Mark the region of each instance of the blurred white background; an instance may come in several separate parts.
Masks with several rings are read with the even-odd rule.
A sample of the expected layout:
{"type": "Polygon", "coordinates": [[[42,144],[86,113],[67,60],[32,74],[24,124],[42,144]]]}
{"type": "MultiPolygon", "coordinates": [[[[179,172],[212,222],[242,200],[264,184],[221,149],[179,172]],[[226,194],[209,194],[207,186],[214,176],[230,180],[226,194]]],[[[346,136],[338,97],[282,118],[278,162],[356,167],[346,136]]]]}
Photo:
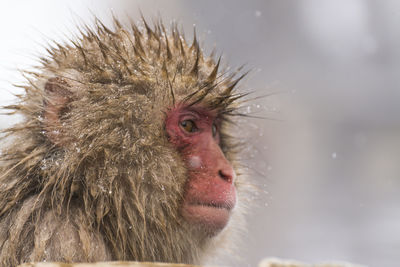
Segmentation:
{"type": "MultiPolygon", "coordinates": [[[[258,100],[250,107],[251,113],[281,120],[252,120],[247,126],[256,149],[249,157],[249,163],[261,192],[255,199],[249,218],[248,233],[244,234],[237,253],[223,256],[211,262],[229,266],[255,266],[264,257],[281,257],[313,262],[332,260],[352,261],[374,267],[395,267],[400,265],[400,90],[400,2],[393,0],[297,0],[211,1],[101,0],[37,1],[19,0],[5,2],[0,10],[0,104],[9,103],[13,98],[11,92],[17,92],[11,85],[22,80],[16,69],[26,69],[36,62],[37,57],[46,53],[43,47],[47,40],[63,40],[76,33],[74,25],[84,22],[91,23],[92,13],[109,23],[111,11],[123,19],[130,15],[135,21],[139,19],[139,7],[149,20],[160,14],[167,25],[173,18],[182,25],[189,40],[194,23],[208,51],[216,44],[218,52],[223,52],[225,60],[237,67],[244,63],[254,70],[242,86],[248,90],[255,90],[260,95],[278,91],[284,93],[258,100]]],[[[0,127],[5,127],[15,122],[16,118],[0,116],[0,127]]]]}

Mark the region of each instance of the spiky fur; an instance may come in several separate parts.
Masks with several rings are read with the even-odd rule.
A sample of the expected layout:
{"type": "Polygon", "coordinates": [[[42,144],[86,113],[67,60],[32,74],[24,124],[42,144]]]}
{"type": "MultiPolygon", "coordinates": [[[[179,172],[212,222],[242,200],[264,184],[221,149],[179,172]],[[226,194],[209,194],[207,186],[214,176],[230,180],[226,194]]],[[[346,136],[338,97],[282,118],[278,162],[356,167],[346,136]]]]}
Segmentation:
{"type": "MultiPolygon", "coordinates": [[[[186,167],[179,154],[169,143],[164,131],[165,113],[177,103],[198,104],[217,110],[223,119],[222,147],[227,157],[238,168],[233,143],[228,134],[229,116],[235,114],[235,101],[243,95],[233,93],[239,79],[219,70],[219,60],[204,56],[195,37],[191,45],[187,44],[174,24],[168,34],[161,22],[156,22],[152,30],[143,19],[143,28],[132,22],[129,28],[114,19],[114,29],[109,29],[96,19],[95,28],[84,27],[79,38],[72,40],[70,45],[57,44],[48,50],[49,56],[41,59],[42,64],[37,73],[27,73],[27,84],[22,86],[26,92],[17,104],[5,107],[24,116],[24,121],[4,131],[8,146],[4,148],[0,160],[0,266],[13,266],[29,261],[63,261],[68,262],[114,260],[158,261],[169,262],[198,263],[207,249],[217,242],[224,242],[230,229],[226,229],[213,240],[182,220],[179,212],[186,176],[186,167]],[[70,92],[68,106],[60,118],[60,125],[44,126],[46,103],[53,101],[45,89],[50,83],[70,92]],[[57,145],[48,138],[50,132],[59,133],[63,145],[57,145]]],[[[242,175],[236,181],[240,201],[244,192],[241,185],[242,175]]],[[[232,221],[241,220],[241,210],[236,208],[232,221]]]]}

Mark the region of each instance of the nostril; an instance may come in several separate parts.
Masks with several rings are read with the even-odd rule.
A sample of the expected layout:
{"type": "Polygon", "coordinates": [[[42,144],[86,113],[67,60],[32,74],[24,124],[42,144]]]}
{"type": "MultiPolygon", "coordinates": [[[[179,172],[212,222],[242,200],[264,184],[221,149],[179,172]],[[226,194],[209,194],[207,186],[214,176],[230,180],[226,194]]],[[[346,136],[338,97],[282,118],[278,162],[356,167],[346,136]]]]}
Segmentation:
{"type": "Polygon", "coordinates": [[[221,178],[227,182],[230,183],[232,183],[233,179],[233,176],[230,174],[224,173],[221,169],[218,173],[220,177],[221,178]]]}

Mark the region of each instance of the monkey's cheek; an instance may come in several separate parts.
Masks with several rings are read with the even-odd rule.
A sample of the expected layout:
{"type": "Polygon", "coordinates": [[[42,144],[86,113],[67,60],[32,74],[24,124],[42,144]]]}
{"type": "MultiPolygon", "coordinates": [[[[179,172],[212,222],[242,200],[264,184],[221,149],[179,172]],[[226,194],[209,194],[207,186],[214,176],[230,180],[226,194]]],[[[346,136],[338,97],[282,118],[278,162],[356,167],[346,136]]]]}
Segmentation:
{"type": "Polygon", "coordinates": [[[231,211],[226,208],[220,207],[216,207],[205,205],[201,205],[187,204],[183,206],[182,215],[185,219],[189,223],[197,225],[201,227],[204,227],[207,233],[212,236],[217,234],[228,224],[231,213],[231,211]]]}

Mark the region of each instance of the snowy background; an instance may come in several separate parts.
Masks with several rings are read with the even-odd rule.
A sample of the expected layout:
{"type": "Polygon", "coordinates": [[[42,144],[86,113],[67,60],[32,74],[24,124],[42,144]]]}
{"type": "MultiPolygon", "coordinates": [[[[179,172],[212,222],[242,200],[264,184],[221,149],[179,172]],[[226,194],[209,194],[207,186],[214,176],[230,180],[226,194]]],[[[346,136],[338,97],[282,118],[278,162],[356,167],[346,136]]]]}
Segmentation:
{"type": "MultiPolygon", "coordinates": [[[[194,23],[207,52],[216,44],[217,49],[232,66],[239,66],[244,63],[253,70],[244,84],[245,89],[256,91],[258,95],[279,92],[278,94],[255,102],[250,108],[251,113],[275,119],[251,121],[248,127],[257,150],[249,156],[249,163],[260,190],[249,217],[248,233],[244,235],[237,254],[242,259],[229,255],[210,262],[229,266],[255,266],[264,257],[281,257],[313,262],[332,260],[352,261],[374,267],[394,267],[400,265],[400,72],[400,2],[393,0],[297,0],[212,1],[96,0],[43,1],[16,0],[3,3],[0,13],[0,32],[2,36],[0,44],[0,104],[10,103],[14,89],[10,84],[23,80],[15,69],[26,69],[36,62],[36,57],[45,53],[43,47],[48,39],[62,40],[74,33],[74,25],[91,21],[92,13],[109,22],[111,10],[122,19],[130,16],[137,20],[140,8],[147,18],[153,18],[160,14],[167,25],[173,18],[185,28],[186,36],[190,39],[194,23]]],[[[18,119],[0,116],[0,128],[10,125],[18,119]]]]}

